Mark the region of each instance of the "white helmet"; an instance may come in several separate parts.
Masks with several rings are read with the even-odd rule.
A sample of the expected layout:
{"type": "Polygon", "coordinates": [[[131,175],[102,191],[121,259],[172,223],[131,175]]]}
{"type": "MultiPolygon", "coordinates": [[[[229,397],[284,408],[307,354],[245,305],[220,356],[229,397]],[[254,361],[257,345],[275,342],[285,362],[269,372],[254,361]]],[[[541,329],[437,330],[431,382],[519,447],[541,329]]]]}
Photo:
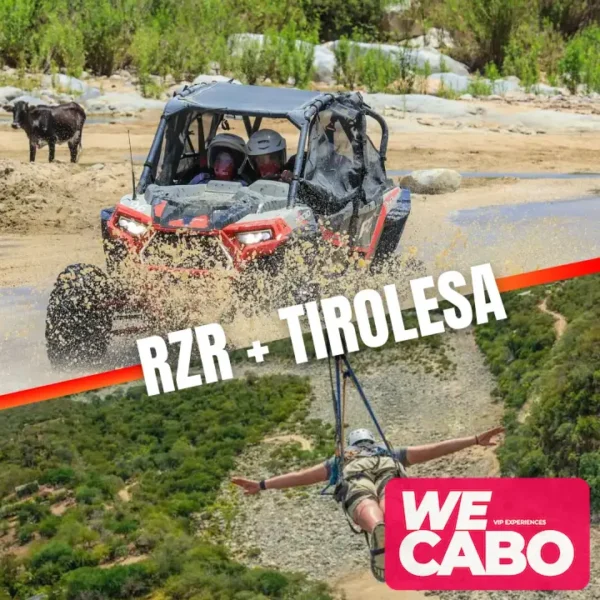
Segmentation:
{"type": "Polygon", "coordinates": [[[285,161],[286,145],[285,139],[276,131],[269,129],[263,129],[254,133],[250,138],[247,145],[247,152],[249,156],[256,156],[280,152],[284,152],[284,159],[285,161]]]}
{"type": "Polygon", "coordinates": [[[259,173],[263,172],[274,176],[282,170],[287,158],[287,152],[285,139],[276,131],[269,129],[264,129],[256,132],[251,136],[247,144],[247,153],[254,170],[259,173]]]}
{"type": "Polygon", "coordinates": [[[373,433],[367,429],[361,428],[352,431],[348,434],[347,441],[348,446],[353,446],[359,443],[364,441],[368,441],[374,443],[375,439],[373,433]]]}

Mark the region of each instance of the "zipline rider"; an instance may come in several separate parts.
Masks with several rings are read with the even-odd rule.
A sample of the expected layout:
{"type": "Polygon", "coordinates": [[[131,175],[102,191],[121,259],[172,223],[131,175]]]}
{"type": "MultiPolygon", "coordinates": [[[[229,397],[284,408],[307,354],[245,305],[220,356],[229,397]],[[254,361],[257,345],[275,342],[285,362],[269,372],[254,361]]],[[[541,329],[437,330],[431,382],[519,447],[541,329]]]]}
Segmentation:
{"type": "MultiPolygon", "coordinates": [[[[384,561],[385,541],[384,535],[385,485],[395,476],[406,477],[406,467],[440,458],[475,445],[495,446],[494,438],[504,431],[504,427],[496,427],[474,436],[452,439],[422,446],[403,447],[393,450],[391,455],[385,445],[377,444],[374,436],[368,429],[358,429],[349,433],[344,454],[343,482],[336,491],[337,499],[342,502],[347,516],[364,532],[368,535],[371,554],[371,569],[377,580],[384,582],[384,561]]],[[[245,494],[256,494],[265,490],[299,487],[330,481],[337,457],[332,457],[323,463],[306,469],[273,477],[260,482],[240,477],[232,477],[232,482],[245,490],[245,494]]]]}

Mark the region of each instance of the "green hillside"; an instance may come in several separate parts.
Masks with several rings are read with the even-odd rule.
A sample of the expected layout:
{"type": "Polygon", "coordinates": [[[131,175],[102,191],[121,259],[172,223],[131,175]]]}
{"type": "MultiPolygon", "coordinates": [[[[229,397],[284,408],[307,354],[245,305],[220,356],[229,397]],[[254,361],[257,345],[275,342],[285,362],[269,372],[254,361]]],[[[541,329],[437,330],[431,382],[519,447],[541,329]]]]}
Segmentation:
{"type": "Polygon", "coordinates": [[[498,394],[506,406],[507,439],[498,454],[504,474],[527,477],[552,476],[585,478],[592,486],[592,507],[594,511],[600,510],[600,276],[590,276],[532,290],[526,294],[516,292],[503,296],[509,319],[476,328],[477,339],[488,360],[491,369],[498,376],[498,394]],[[553,325],[553,317],[540,311],[538,305],[548,292],[547,308],[565,316],[568,324],[564,334],[557,341],[553,325]],[[528,409],[529,416],[525,419],[522,411],[528,409]]]}
{"type": "Polygon", "coordinates": [[[309,386],[305,380],[288,376],[253,377],[150,398],[140,388],[101,401],[93,398],[85,403],[65,399],[3,412],[0,422],[0,531],[4,545],[8,537],[14,538],[14,547],[0,556],[0,598],[28,598],[35,593],[46,592],[52,600],[80,600],[145,597],[161,589],[170,599],[261,600],[268,598],[318,600],[330,598],[324,586],[308,582],[301,576],[260,569],[248,569],[233,561],[218,542],[219,531],[198,535],[215,509],[226,515],[228,507],[216,505],[218,492],[240,452],[278,426],[300,420],[305,416],[309,386]]]}

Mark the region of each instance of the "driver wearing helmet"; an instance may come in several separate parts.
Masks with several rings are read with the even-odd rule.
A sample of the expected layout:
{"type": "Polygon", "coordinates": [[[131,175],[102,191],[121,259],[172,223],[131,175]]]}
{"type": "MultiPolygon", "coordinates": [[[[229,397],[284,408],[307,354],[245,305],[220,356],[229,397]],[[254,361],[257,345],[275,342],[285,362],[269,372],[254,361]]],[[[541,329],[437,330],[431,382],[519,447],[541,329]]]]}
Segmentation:
{"type": "Polygon", "coordinates": [[[286,165],[286,157],[287,151],[285,139],[276,131],[269,129],[264,129],[256,132],[250,137],[247,146],[247,155],[252,166],[259,179],[267,179],[283,181],[289,183],[292,179],[292,174],[290,168],[290,163],[292,163],[292,158],[286,165]]]}
{"type": "Polygon", "coordinates": [[[197,175],[190,181],[190,185],[205,183],[213,179],[224,181],[236,181],[242,183],[242,185],[248,185],[242,175],[246,162],[246,145],[243,139],[236,135],[228,133],[224,133],[215,136],[212,141],[208,144],[207,151],[207,160],[209,169],[209,173],[204,172],[197,175]]]}
{"type": "MultiPolygon", "coordinates": [[[[377,443],[372,432],[366,429],[358,429],[349,433],[347,440],[347,447],[344,452],[343,472],[336,488],[336,498],[341,502],[346,513],[368,536],[371,556],[371,569],[377,580],[384,581],[385,556],[385,532],[384,525],[385,503],[385,487],[391,479],[398,476],[406,477],[406,467],[440,458],[475,445],[495,446],[494,438],[504,431],[503,427],[495,427],[477,435],[418,446],[403,447],[389,451],[386,446],[377,443]]],[[[280,475],[259,482],[241,477],[233,477],[231,482],[243,488],[246,494],[256,494],[264,490],[281,489],[310,485],[331,480],[337,464],[336,458],[332,457],[320,464],[298,471],[280,475]]]]}

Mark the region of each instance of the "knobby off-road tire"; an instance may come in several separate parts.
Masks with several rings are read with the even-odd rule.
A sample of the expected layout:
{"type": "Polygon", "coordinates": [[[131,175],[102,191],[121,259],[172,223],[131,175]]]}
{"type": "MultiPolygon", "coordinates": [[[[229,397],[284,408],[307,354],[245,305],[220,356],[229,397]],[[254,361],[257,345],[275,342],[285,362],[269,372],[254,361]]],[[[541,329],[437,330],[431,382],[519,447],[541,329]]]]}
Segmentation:
{"type": "Polygon", "coordinates": [[[47,310],[45,335],[48,358],[54,368],[83,367],[96,365],[103,359],[108,347],[112,325],[112,315],[110,307],[114,292],[108,278],[102,270],[93,265],[77,264],[67,267],[58,277],[50,296],[47,310]]]}

